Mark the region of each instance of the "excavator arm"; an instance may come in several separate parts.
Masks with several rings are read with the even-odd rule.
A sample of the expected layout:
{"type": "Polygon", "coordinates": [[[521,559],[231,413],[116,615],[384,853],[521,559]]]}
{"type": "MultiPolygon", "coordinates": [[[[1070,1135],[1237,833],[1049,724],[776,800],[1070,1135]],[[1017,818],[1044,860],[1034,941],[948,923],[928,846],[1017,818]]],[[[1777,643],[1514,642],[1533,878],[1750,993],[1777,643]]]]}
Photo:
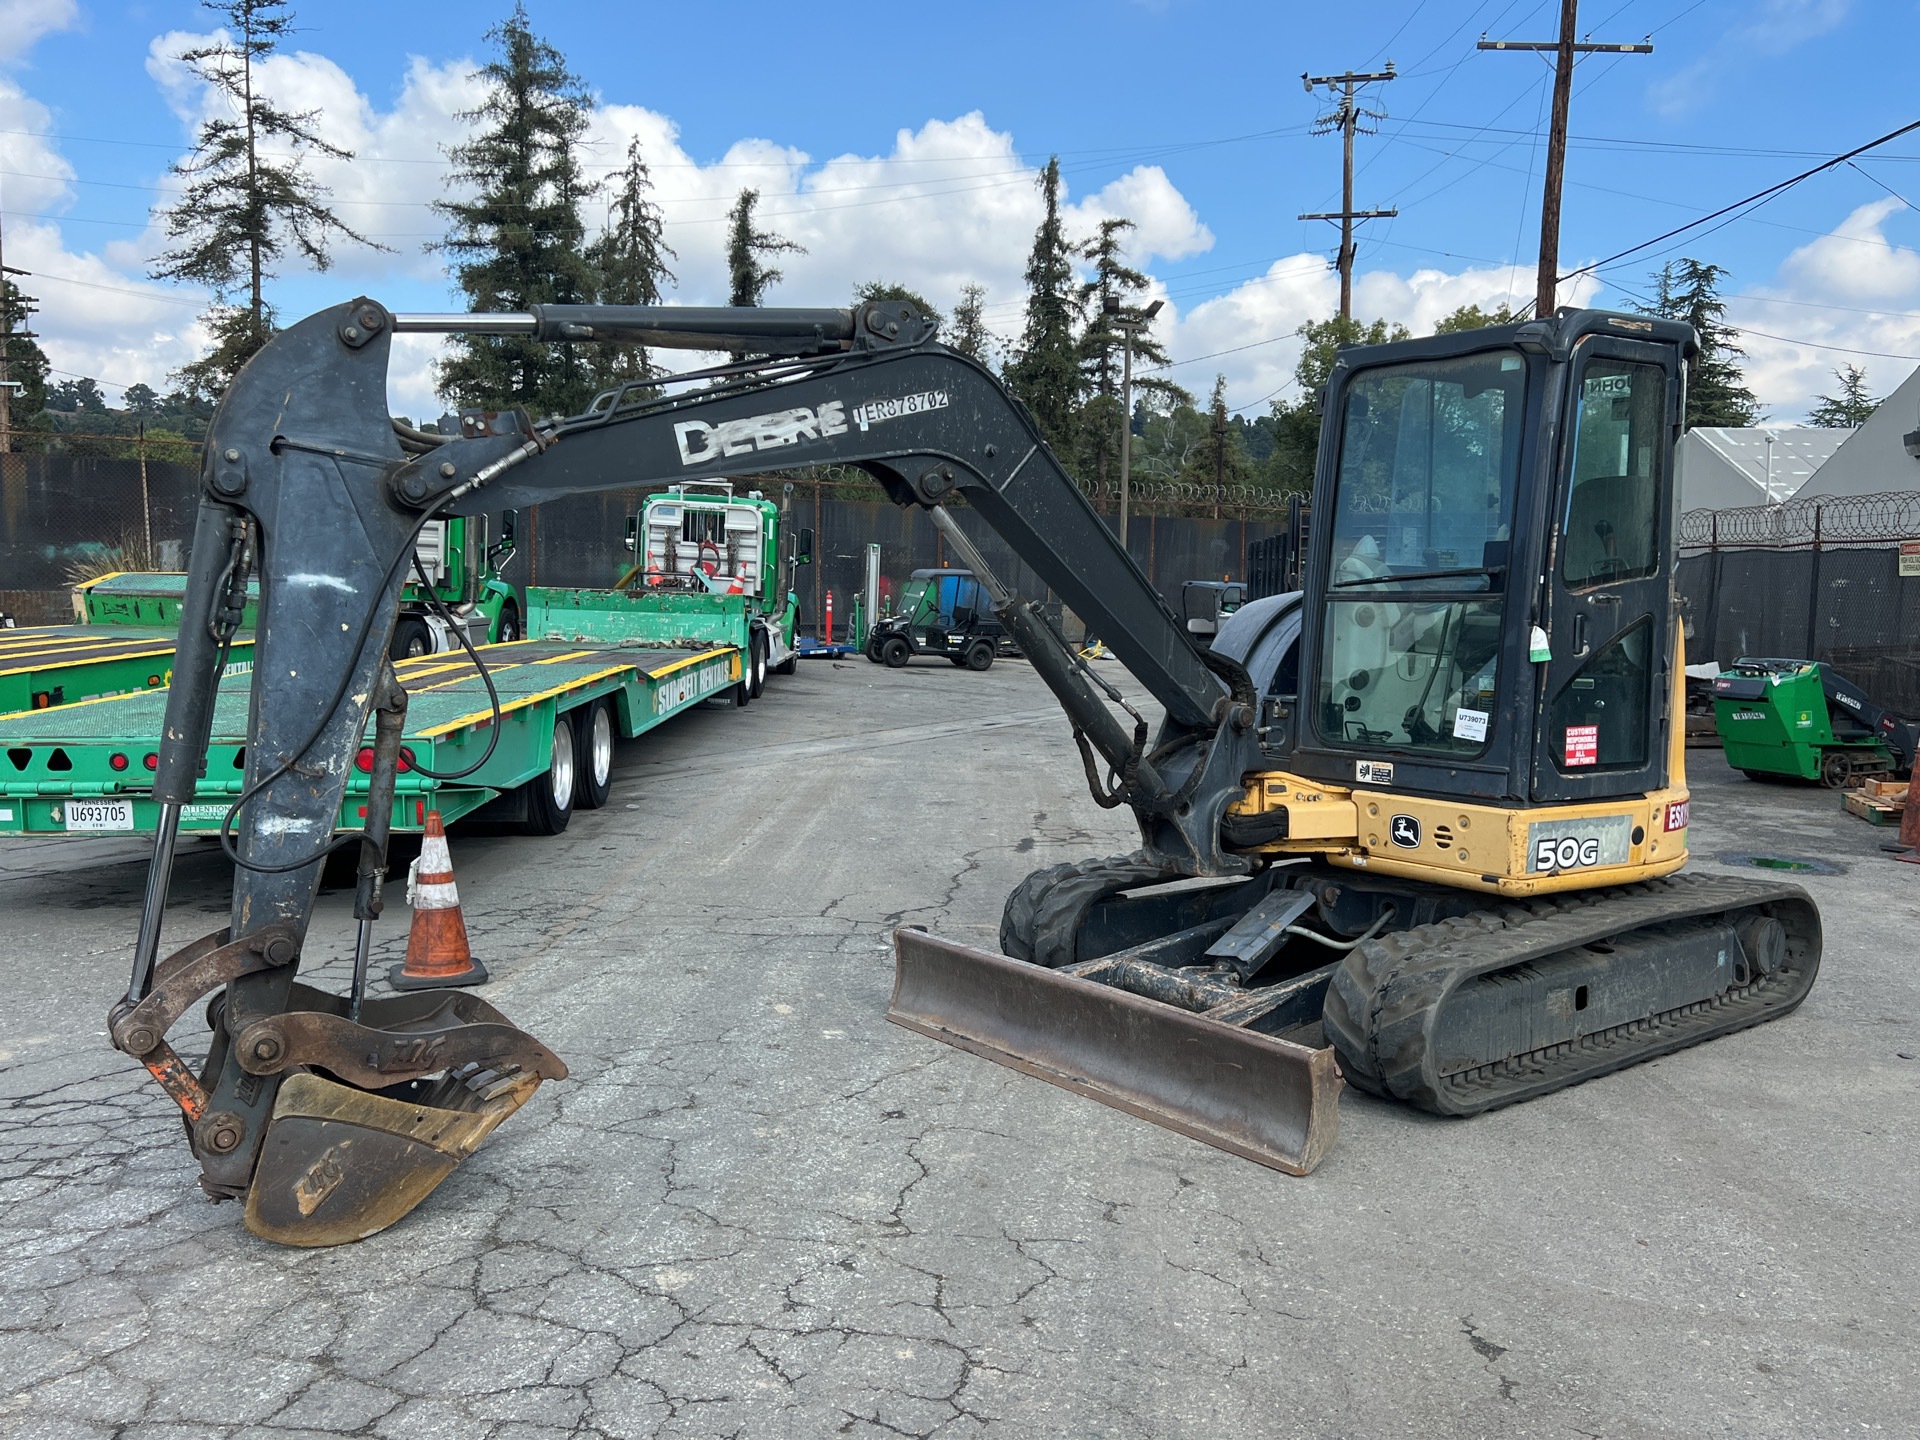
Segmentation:
{"type": "Polygon", "coordinates": [[[933,326],[909,306],[888,302],[844,310],[705,310],[670,307],[546,307],[521,315],[402,316],[363,298],[311,316],[275,337],[236,378],[210,428],[181,638],[154,783],[162,814],[129,992],[109,1018],[115,1045],[141,1059],[186,1112],[205,1187],[215,1198],[247,1198],[249,1225],[269,1237],[303,1245],[358,1238],[398,1219],[544,1079],[565,1076],[560,1060],[471,995],[368,1000],[363,994],[371,923],[379,916],[390,796],[406,701],[386,656],[400,593],[421,527],[436,515],[480,513],[574,494],[728,475],[749,467],[860,466],[900,504],[923,506],[990,585],[1003,621],[1067,710],[1103,800],[1132,804],[1152,870],[1191,875],[1244,874],[1250,862],[1220,845],[1223,810],[1236,795],[1255,701],[1244,670],[1203,654],[1049,452],[1031,417],[985,368],[933,341],[933,326]],[[751,354],[757,358],[680,378],[700,388],[631,385],[602,394],[585,415],[535,421],[521,409],[468,417],[460,437],[433,437],[392,423],[385,398],[392,336],[407,332],[521,333],[552,341],[637,340],[656,347],[751,354]],[[203,774],[215,689],[251,568],[260,584],[244,787],[222,834],[237,867],[228,929],[159,960],[160,924],[178,816],[203,774]],[[944,507],[960,495],[1110,647],[1167,713],[1151,752],[1144,724],[1123,725],[1035,605],[1000,586],[944,507]],[[360,849],[355,979],[343,1001],[295,981],[324,856],[353,845],[360,849]],[[370,719],[377,718],[368,832],[336,840],[332,828],[370,719]],[[167,1025],[212,993],[213,1051],[197,1080],[164,1040],[167,1025]]]}

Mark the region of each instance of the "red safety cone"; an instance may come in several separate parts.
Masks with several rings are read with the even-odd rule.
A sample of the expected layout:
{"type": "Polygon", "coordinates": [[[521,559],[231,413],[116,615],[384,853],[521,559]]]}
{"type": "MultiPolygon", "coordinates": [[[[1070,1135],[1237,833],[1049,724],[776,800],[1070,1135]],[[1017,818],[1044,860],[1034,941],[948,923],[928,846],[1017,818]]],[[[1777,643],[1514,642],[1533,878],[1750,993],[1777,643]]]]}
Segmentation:
{"type": "Polygon", "coordinates": [[[405,962],[389,971],[389,982],[395,989],[404,990],[475,986],[486,983],[489,977],[483,965],[472,957],[454,878],[442,818],[436,810],[427,813],[421,853],[410,877],[407,896],[414,910],[405,962]]]}
{"type": "Polygon", "coordinates": [[[732,578],[726,593],[730,595],[739,595],[744,593],[744,578],[741,574],[735,573],[732,578]]]}

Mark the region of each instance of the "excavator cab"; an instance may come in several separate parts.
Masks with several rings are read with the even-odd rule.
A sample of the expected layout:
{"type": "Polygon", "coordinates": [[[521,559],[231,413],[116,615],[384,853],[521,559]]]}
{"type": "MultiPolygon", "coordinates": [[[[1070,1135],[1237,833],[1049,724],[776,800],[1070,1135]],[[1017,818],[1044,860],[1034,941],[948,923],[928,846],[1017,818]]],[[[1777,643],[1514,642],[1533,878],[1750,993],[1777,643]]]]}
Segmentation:
{"type": "Polygon", "coordinates": [[[1308,595],[1316,619],[1302,638],[1310,701],[1290,770],[1332,784],[1362,783],[1388,772],[1395,788],[1513,805],[1648,795],[1668,783],[1665,691],[1673,675],[1672,540],[1676,496],[1672,460],[1682,382],[1680,337],[1648,333],[1656,322],[1595,314],[1589,326],[1562,326],[1549,345],[1520,333],[1489,347],[1486,332],[1346,351],[1329,384],[1323,474],[1308,595]]]}

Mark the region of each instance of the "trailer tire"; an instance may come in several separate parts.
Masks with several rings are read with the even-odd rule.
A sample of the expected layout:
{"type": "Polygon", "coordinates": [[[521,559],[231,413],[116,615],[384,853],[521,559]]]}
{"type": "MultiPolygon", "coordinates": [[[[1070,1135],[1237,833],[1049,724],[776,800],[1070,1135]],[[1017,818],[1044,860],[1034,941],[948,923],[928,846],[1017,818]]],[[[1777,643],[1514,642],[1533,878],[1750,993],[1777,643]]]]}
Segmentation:
{"type": "Polygon", "coordinates": [[[611,792],[612,770],[616,734],[612,703],[608,697],[602,697],[573,712],[576,727],[575,744],[577,778],[575,804],[582,809],[598,809],[606,804],[611,792]]]}
{"type": "Polygon", "coordinates": [[[416,617],[402,617],[396,623],[389,649],[390,657],[395,660],[409,659],[433,653],[433,641],[431,631],[423,619],[416,617]]]}
{"type": "Polygon", "coordinates": [[[992,666],[994,659],[994,650],[992,645],[984,641],[976,641],[965,651],[964,662],[967,668],[976,672],[984,672],[992,666]]]}
{"type": "Polygon", "coordinates": [[[566,829],[574,809],[578,790],[578,773],[574,726],[563,717],[557,717],[554,727],[549,769],[526,782],[527,818],[523,823],[526,833],[547,836],[560,834],[566,829]]]}
{"type": "Polygon", "coordinates": [[[881,644],[881,659],[888,668],[901,668],[907,665],[912,656],[912,649],[910,644],[904,637],[896,635],[890,637],[881,644]]]}

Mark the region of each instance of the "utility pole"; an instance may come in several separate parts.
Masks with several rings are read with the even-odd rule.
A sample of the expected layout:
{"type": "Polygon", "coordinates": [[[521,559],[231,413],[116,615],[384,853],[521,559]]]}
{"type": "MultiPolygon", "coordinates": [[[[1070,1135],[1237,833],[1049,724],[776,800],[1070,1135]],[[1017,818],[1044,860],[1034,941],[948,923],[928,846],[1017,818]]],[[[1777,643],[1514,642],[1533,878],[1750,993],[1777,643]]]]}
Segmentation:
{"type": "Polygon", "coordinates": [[[1122,308],[1117,296],[1108,296],[1105,311],[1108,323],[1124,336],[1118,531],[1118,539],[1123,550],[1127,548],[1130,498],[1131,382],[1131,356],[1135,339],[1140,330],[1147,328],[1165,302],[1156,299],[1141,311],[1130,311],[1122,308]]]}
{"type": "Polygon", "coordinates": [[[1314,131],[1317,135],[1339,130],[1343,138],[1343,170],[1342,209],[1337,212],[1317,212],[1301,215],[1297,218],[1338,221],[1341,227],[1341,241],[1336,264],[1340,275],[1340,317],[1351,321],[1351,292],[1354,255],[1353,221],[1397,216],[1397,209],[1355,211],[1353,195],[1353,158],[1355,133],[1374,133],[1372,127],[1363,125],[1361,121],[1386,119],[1385,113],[1356,106],[1356,91],[1359,86],[1390,81],[1397,77],[1392,61],[1388,61],[1384,71],[1321,76],[1302,75],[1303,87],[1310,94],[1321,85],[1338,92],[1336,108],[1315,120],[1314,131]]]}
{"type": "Polygon", "coordinates": [[[1637,44],[1594,43],[1590,39],[1575,43],[1578,0],[1562,0],[1559,38],[1552,42],[1491,41],[1483,34],[1477,48],[1481,50],[1527,51],[1554,54],[1555,78],[1543,196],[1535,316],[1541,318],[1552,316],[1556,303],[1561,200],[1573,70],[1578,55],[1597,53],[1618,54],[1651,54],[1654,48],[1649,38],[1637,44]]]}

